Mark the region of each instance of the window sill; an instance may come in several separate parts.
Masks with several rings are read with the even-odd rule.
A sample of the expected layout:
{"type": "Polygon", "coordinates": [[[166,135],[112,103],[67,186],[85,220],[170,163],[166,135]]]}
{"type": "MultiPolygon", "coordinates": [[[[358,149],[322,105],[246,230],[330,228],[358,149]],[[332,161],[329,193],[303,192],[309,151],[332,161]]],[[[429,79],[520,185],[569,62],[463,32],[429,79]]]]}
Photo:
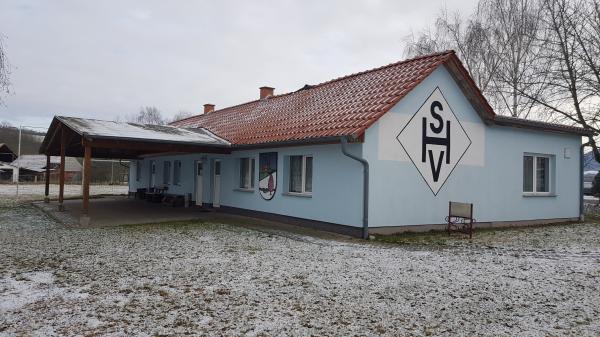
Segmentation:
{"type": "Polygon", "coordinates": [[[308,198],[312,198],[312,193],[306,193],[288,192],[284,192],[283,195],[286,196],[299,197],[308,198]]]}
{"type": "Polygon", "coordinates": [[[523,193],[523,197],[555,197],[558,195],[554,193],[545,193],[525,192],[527,193],[523,193]]]}
{"type": "Polygon", "coordinates": [[[234,191],[250,193],[253,193],[254,192],[254,188],[248,188],[250,189],[244,188],[235,188],[234,191]]]}

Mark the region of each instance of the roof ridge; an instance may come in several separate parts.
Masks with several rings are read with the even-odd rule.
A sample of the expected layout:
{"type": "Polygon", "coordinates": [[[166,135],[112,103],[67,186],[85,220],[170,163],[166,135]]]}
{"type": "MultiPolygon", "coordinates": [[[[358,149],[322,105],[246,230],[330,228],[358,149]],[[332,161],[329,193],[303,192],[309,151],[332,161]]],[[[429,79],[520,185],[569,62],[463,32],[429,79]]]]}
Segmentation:
{"type": "MultiPolygon", "coordinates": [[[[407,59],[395,62],[385,65],[354,73],[335,78],[313,85],[306,90],[310,90],[347,79],[366,74],[367,73],[378,71],[403,64],[416,61],[423,59],[444,55],[451,55],[455,54],[455,50],[447,50],[430,54],[422,55],[407,59]]],[[[259,99],[237,104],[213,111],[210,114],[218,113],[229,109],[266,100],[274,99],[286,96],[296,93],[301,92],[301,90],[297,90],[277,95],[270,96],[264,99],[259,99]]],[[[195,118],[202,118],[209,114],[199,114],[169,123],[169,125],[173,123],[177,123],[195,118]]]]}
{"type": "MultiPolygon", "coordinates": [[[[254,100],[237,104],[225,107],[221,109],[214,110],[209,113],[203,113],[184,118],[176,121],[171,122],[166,125],[171,125],[172,123],[176,123],[184,121],[195,118],[198,118],[214,114],[214,113],[218,113],[228,109],[235,108],[264,100],[265,99],[256,99],[258,100],[254,100]]],[[[273,97],[277,97],[285,95],[286,94],[280,94],[282,95],[272,96],[266,99],[270,99],[273,97]]],[[[290,93],[285,93],[288,94],[290,93]]]]}
{"type": "Polygon", "coordinates": [[[366,70],[346,75],[323,82],[314,85],[311,89],[322,86],[327,84],[337,82],[349,78],[354,77],[381,70],[400,65],[406,63],[412,62],[423,59],[439,56],[446,54],[448,55],[455,54],[454,50],[445,50],[447,51],[438,52],[430,54],[422,55],[407,59],[395,62],[389,64],[366,70]]]}

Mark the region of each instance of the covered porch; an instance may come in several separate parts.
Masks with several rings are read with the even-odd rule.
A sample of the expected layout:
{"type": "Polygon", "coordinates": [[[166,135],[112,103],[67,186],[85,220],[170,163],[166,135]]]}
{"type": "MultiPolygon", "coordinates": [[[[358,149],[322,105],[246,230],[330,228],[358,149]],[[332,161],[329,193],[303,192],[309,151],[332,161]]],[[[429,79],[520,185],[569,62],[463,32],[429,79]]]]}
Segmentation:
{"type": "Polygon", "coordinates": [[[123,196],[115,196],[113,197],[91,198],[88,205],[92,206],[85,210],[82,200],[74,199],[64,200],[62,204],[62,211],[59,211],[59,201],[41,202],[36,205],[68,226],[73,226],[82,225],[80,220],[82,216],[87,216],[93,219],[93,225],[98,227],[168,222],[189,220],[206,219],[212,215],[200,208],[191,207],[189,208],[175,208],[123,196]]]}
{"type": "MultiPolygon", "coordinates": [[[[114,221],[115,217],[108,216],[110,210],[106,207],[119,208],[115,203],[93,203],[94,207],[98,204],[99,210],[91,210],[90,203],[90,182],[92,174],[91,163],[91,158],[108,159],[137,159],[161,155],[169,155],[197,153],[226,154],[230,153],[230,143],[205,129],[199,128],[190,129],[156,125],[144,125],[132,123],[97,120],[57,116],[53,119],[39,151],[45,155],[48,162],[51,156],[60,156],[59,188],[58,201],[54,206],[61,213],[68,207],[73,208],[71,215],[78,216],[80,224],[85,225],[92,223],[101,225],[103,221],[114,221]],[[78,157],[83,159],[82,199],[66,201],[64,197],[65,174],[64,165],[66,157],[78,157]]],[[[167,214],[172,211],[154,204],[148,204],[148,214],[154,214],[153,221],[156,222],[156,212],[167,214]]],[[[45,203],[50,205],[49,194],[50,174],[49,165],[46,165],[45,178],[45,203]]],[[[193,213],[193,210],[184,210],[178,208],[173,210],[184,214],[193,213]]],[[[123,217],[127,219],[127,212],[124,208],[123,217]]]]}
{"type": "MultiPolygon", "coordinates": [[[[149,203],[145,201],[121,196],[93,198],[90,201],[91,206],[87,215],[94,219],[93,227],[105,227],[131,225],[175,223],[184,221],[220,224],[226,224],[278,235],[291,236],[300,235],[304,237],[308,236],[336,240],[347,240],[351,237],[357,237],[356,233],[329,232],[320,228],[271,219],[250,216],[246,214],[237,214],[217,209],[210,211],[200,208],[193,207],[187,208],[175,208],[149,203]]],[[[33,204],[60,222],[67,227],[78,227],[82,226],[80,219],[83,213],[83,205],[81,200],[64,200],[63,205],[63,211],[58,210],[58,201],[42,202],[37,202],[33,204]]]]}

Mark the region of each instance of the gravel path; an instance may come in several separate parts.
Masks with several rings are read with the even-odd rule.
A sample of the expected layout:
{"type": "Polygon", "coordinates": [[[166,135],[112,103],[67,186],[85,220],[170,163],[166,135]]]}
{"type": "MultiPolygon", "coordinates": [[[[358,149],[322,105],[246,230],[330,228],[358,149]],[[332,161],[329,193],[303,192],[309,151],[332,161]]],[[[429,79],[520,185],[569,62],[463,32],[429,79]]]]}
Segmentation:
{"type": "Polygon", "coordinates": [[[352,241],[330,241],[316,238],[263,232],[227,225],[212,224],[156,225],[85,229],[63,229],[33,207],[0,208],[0,336],[27,335],[97,335],[122,336],[196,335],[225,336],[586,336],[599,336],[600,330],[600,225],[590,224],[480,233],[471,244],[459,238],[444,246],[403,246],[352,241]]]}

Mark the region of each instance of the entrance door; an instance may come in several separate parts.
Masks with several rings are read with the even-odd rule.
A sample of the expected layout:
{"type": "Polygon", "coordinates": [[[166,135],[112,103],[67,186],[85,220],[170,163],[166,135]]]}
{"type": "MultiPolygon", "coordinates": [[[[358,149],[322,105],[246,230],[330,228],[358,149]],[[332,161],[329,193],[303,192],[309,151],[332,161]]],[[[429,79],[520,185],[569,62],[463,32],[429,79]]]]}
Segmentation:
{"type": "Polygon", "coordinates": [[[217,208],[220,207],[220,191],[221,161],[219,160],[215,160],[214,172],[213,195],[213,207],[217,208]]]}
{"type": "Polygon", "coordinates": [[[202,161],[196,161],[196,177],[195,181],[196,181],[195,195],[196,205],[198,206],[202,206],[203,202],[202,198],[203,188],[203,165],[202,161]]]}
{"type": "Polygon", "coordinates": [[[156,183],[156,164],[154,160],[151,160],[150,163],[150,177],[149,188],[154,188],[156,183]]]}

